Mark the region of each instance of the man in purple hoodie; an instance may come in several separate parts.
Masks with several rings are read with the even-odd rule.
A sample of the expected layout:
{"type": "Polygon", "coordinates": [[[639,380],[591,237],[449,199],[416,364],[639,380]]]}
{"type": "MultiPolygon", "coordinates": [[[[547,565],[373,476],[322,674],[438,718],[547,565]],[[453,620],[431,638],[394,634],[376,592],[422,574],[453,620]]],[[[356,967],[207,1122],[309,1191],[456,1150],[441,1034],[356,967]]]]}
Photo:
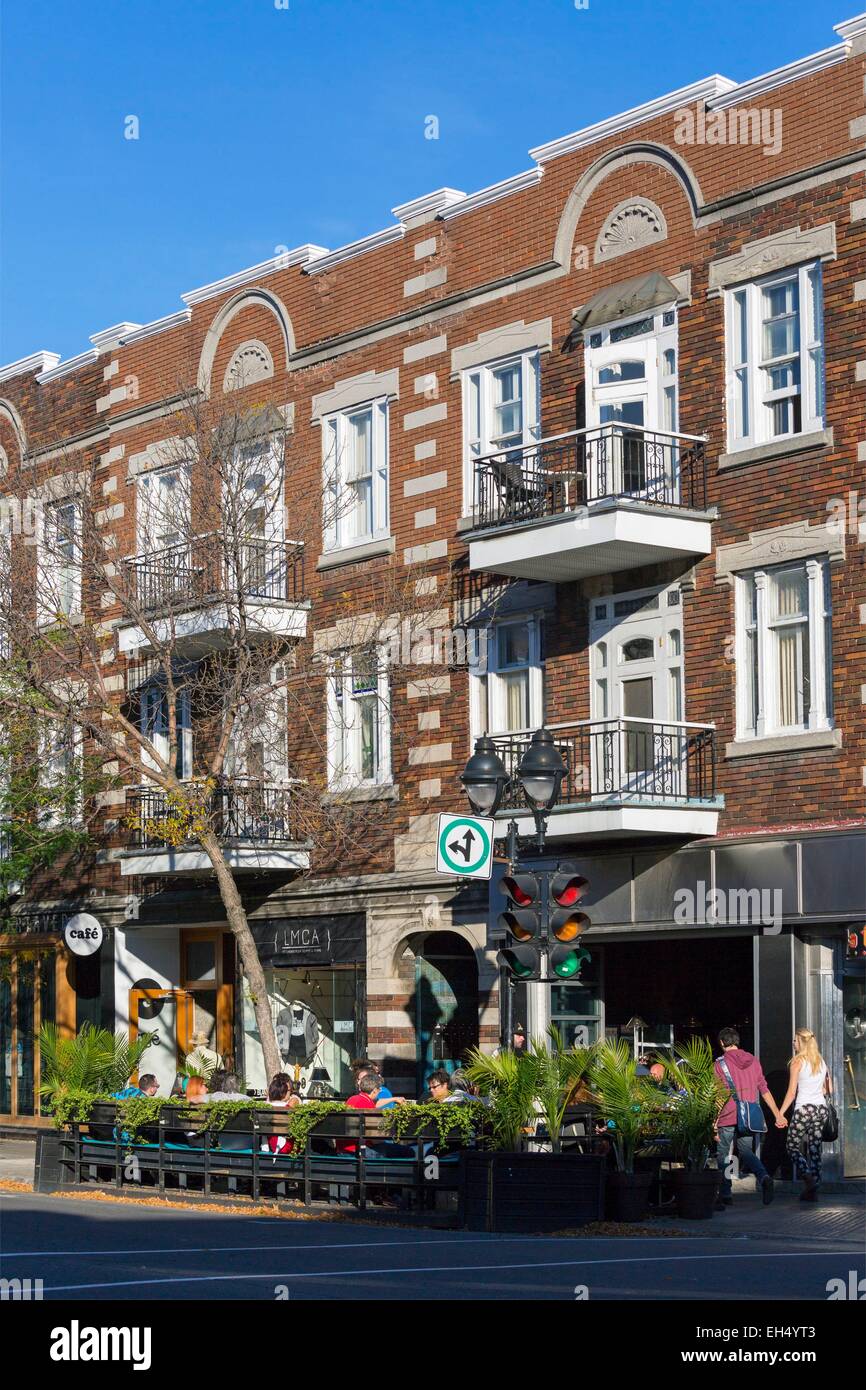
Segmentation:
{"type": "MultiPolygon", "coordinates": [[[[773,1181],[755,1150],[755,1136],[738,1135],[736,1129],[736,1103],[732,1095],[724,1104],[717,1118],[717,1162],[722,1178],[716,1209],[723,1210],[732,1203],[732,1187],[728,1167],[732,1152],[736,1150],[743,1168],[755,1175],[765,1206],[773,1200],[773,1181]]],[[[736,1029],[729,1027],[722,1029],[717,1038],[723,1050],[723,1057],[715,1061],[715,1072],[725,1084],[730,1086],[722,1066],[723,1059],[740,1100],[754,1102],[760,1097],[774,1114],[777,1124],[784,1128],[785,1122],[767,1085],[759,1059],[739,1047],[740,1038],[736,1029]]]]}

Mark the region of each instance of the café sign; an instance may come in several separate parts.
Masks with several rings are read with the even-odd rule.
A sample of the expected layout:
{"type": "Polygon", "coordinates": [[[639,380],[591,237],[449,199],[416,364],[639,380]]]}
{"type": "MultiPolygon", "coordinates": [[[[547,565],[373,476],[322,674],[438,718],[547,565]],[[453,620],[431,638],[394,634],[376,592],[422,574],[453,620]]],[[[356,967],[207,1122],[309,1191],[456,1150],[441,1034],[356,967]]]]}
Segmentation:
{"type": "Polygon", "coordinates": [[[87,913],[74,914],[66,923],[63,932],[65,944],[75,956],[86,957],[95,954],[101,947],[104,937],[104,931],[97,918],[87,913]]]}

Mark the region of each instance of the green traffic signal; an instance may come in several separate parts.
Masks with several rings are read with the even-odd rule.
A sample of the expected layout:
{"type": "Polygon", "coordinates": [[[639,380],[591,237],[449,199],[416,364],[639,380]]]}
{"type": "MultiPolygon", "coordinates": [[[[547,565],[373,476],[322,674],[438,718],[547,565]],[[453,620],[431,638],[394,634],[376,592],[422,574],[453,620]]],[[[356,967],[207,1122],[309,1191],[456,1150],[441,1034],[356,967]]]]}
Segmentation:
{"type": "Polygon", "coordinates": [[[538,979],[540,975],[540,954],[536,947],[530,946],[513,945],[502,949],[497,954],[497,963],[506,969],[516,978],[520,980],[538,979]]]}
{"type": "Polygon", "coordinates": [[[549,958],[549,967],[552,974],[561,979],[572,979],[578,976],[584,963],[591,959],[589,952],[582,948],[575,949],[564,946],[556,946],[551,950],[549,958]]]}

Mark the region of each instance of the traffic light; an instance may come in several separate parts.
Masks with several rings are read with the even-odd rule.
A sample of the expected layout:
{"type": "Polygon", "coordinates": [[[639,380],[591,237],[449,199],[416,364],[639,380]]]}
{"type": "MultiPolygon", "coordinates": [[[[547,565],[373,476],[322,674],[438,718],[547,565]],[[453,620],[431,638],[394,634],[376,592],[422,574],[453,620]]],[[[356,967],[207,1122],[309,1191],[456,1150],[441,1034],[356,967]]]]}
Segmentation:
{"type": "Polygon", "coordinates": [[[582,966],[590,957],[588,952],[578,944],[580,937],[591,927],[590,918],[576,907],[589,886],[588,880],[579,874],[575,865],[563,862],[557,867],[557,871],[549,876],[548,895],[549,973],[557,978],[568,979],[578,976],[582,966]]]}
{"type": "Polygon", "coordinates": [[[498,925],[508,933],[508,944],[497,954],[498,963],[505,968],[517,979],[524,980],[540,978],[543,903],[539,877],[532,873],[517,872],[502,878],[500,886],[508,901],[506,909],[498,916],[498,925]]]}

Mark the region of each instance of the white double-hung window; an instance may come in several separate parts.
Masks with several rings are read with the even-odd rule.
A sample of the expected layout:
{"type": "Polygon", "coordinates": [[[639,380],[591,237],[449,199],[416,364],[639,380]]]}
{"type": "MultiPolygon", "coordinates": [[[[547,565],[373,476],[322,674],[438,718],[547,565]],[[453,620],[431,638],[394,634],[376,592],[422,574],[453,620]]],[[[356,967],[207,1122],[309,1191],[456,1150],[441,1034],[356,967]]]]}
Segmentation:
{"type": "Polygon", "coordinates": [[[824,370],[821,262],[815,262],[788,269],[726,291],[726,329],[728,448],[733,451],[824,429],[824,370]]]}
{"type": "Polygon", "coordinates": [[[486,659],[472,668],[470,686],[470,716],[473,738],[484,734],[501,734],[538,728],[544,721],[544,673],[543,624],[540,614],[496,623],[489,629],[486,645],[486,659]]]}
{"type": "Polygon", "coordinates": [[[388,407],[385,398],[327,416],[322,420],[324,475],[324,548],[328,551],[387,537],[389,524],[388,407]]]}
{"type": "Polygon", "coordinates": [[[47,503],[44,508],[39,563],[38,603],[41,622],[49,622],[78,613],[81,609],[82,540],[81,531],[81,508],[78,499],[64,499],[47,503]]]}
{"type": "Polygon", "coordinates": [[[832,723],[832,664],[829,568],[826,559],[810,558],[805,561],[752,571],[736,576],[737,634],[737,730],[739,738],[775,736],[830,728],[832,723]]]}
{"type": "Polygon", "coordinates": [[[333,791],[387,784],[391,779],[390,717],[389,686],[385,648],[372,644],[339,654],[333,659],[327,683],[328,759],[328,781],[333,791]]]}
{"type": "Polygon", "coordinates": [[[479,458],[531,445],[540,438],[539,351],[528,351],[515,356],[465,370],[463,375],[464,465],[464,493],[467,513],[475,506],[475,465],[479,458]]]}

